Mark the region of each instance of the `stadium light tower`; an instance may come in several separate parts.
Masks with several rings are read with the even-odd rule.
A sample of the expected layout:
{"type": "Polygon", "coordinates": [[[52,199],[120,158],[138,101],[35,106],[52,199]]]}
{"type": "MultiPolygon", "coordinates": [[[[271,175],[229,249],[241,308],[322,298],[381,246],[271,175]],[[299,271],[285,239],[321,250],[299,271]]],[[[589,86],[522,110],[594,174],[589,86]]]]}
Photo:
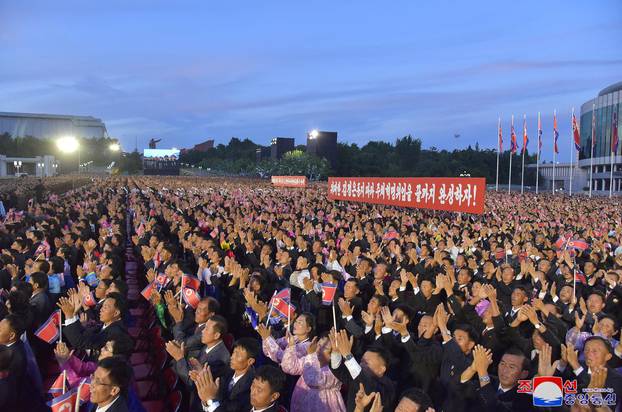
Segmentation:
{"type": "Polygon", "coordinates": [[[320,132],[316,129],[313,129],[313,130],[309,132],[309,137],[312,139],[316,139],[318,137],[319,133],[320,132]]]}
{"type": "Polygon", "coordinates": [[[113,143],[109,145],[109,150],[111,150],[113,152],[119,152],[121,150],[121,146],[117,143],[113,143]]]}
{"type": "MultiPolygon", "coordinates": [[[[80,152],[79,150],[80,146],[78,141],[75,137],[71,136],[64,136],[66,137],[59,138],[56,142],[57,147],[61,152],[66,153],[72,153],[77,151],[78,173],[80,175],[80,152]]],[[[72,179],[72,191],[75,187],[75,181],[76,180],[72,179]]]]}

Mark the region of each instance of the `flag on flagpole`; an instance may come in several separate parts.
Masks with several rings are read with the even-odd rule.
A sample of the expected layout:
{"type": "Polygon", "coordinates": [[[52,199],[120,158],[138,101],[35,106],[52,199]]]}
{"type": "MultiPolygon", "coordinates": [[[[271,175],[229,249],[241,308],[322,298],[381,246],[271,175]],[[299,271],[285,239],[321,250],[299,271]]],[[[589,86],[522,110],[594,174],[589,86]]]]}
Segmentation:
{"type": "Polygon", "coordinates": [[[195,290],[195,291],[199,289],[201,283],[199,279],[185,274],[182,274],[182,287],[185,288],[189,288],[195,290]]]}
{"type": "Polygon", "coordinates": [[[619,140],[618,131],[618,124],[617,113],[615,110],[613,113],[612,136],[612,138],[611,149],[614,154],[617,152],[619,140]]]}
{"type": "Polygon", "coordinates": [[[90,389],[91,385],[90,378],[84,378],[80,384],[79,387],[78,393],[80,404],[82,404],[90,401],[90,389]]]}
{"type": "Polygon", "coordinates": [[[51,315],[48,320],[41,325],[34,334],[41,339],[46,342],[50,344],[54,343],[60,336],[59,325],[61,321],[61,311],[56,309],[51,315]]]}
{"type": "Polygon", "coordinates": [[[543,133],[541,125],[540,113],[538,113],[538,155],[542,154],[541,153],[542,145],[542,135],[543,133]]]}
{"type": "Polygon", "coordinates": [[[554,153],[557,154],[559,153],[558,146],[558,142],[559,134],[557,126],[556,113],[554,113],[553,125],[554,137],[554,153]]]}
{"type": "Polygon", "coordinates": [[[502,129],[500,121],[499,120],[498,133],[498,151],[501,152],[502,152],[503,148],[503,144],[502,129]]]}
{"type": "Polygon", "coordinates": [[[580,139],[580,133],[575,114],[573,111],[572,118],[572,124],[573,136],[575,148],[579,152],[581,148],[580,139]]]}
{"type": "Polygon", "coordinates": [[[513,122],[512,121],[511,128],[511,145],[510,149],[512,154],[516,153],[517,149],[517,143],[515,131],[513,122]]]}
{"type": "Polygon", "coordinates": [[[67,385],[66,378],[66,374],[64,373],[60,373],[47,392],[51,394],[54,398],[63,394],[63,390],[66,386],[67,385]]]}
{"type": "Polygon", "coordinates": [[[157,285],[161,288],[165,287],[169,282],[171,280],[164,274],[160,274],[156,277],[155,281],[157,285]]]}
{"type": "Polygon", "coordinates": [[[575,282],[579,282],[583,284],[583,285],[587,285],[587,280],[584,274],[578,270],[576,270],[574,276],[574,278],[575,282]]]}
{"type": "Polygon", "coordinates": [[[329,305],[332,303],[336,293],[337,287],[337,286],[330,283],[323,283],[321,284],[322,292],[322,303],[325,305],[329,305]]]}
{"type": "Polygon", "coordinates": [[[96,302],[94,297],[91,291],[87,291],[89,292],[84,296],[83,303],[85,306],[92,307],[96,305],[96,302]]]}
{"type": "Polygon", "coordinates": [[[51,409],[52,412],[74,412],[74,409],[78,394],[76,389],[73,389],[60,396],[56,397],[47,404],[51,409]]]}
{"type": "Polygon", "coordinates": [[[567,242],[566,248],[572,248],[581,251],[583,251],[589,248],[589,244],[585,241],[581,240],[572,239],[567,242]]]}
{"type": "Polygon", "coordinates": [[[196,291],[190,288],[183,288],[183,297],[184,301],[194,309],[196,309],[197,308],[200,301],[200,297],[196,291]]]}
{"type": "Polygon", "coordinates": [[[526,150],[527,146],[529,142],[527,131],[526,122],[526,116],[524,117],[523,130],[523,141],[522,154],[524,154],[526,150]]]}
{"type": "Polygon", "coordinates": [[[285,299],[279,298],[275,296],[272,300],[274,304],[273,308],[277,313],[277,315],[282,316],[286,318],[291,318],[295,310],[295,307],[289,303],[289,301],[285,299]]]}
{"type": "Polygon", "coordinates": [[[275,299],[279,299],[284,300],[287,302],[291,302],[291,289],[289,288],[284,288],[273,296],[270,302],[270,306],[271,305],[275,304],[275,299]]]}
{"type": "Polygon", "coordinates": [[[146,300],[150,301],[152,293],[153,293],[155,289],[155,285],[153,281],[152,283],[148,284],[141,292],[141,294],[146,300]]]}
{"type": "Polygon", "coordinates": [[[249,320],[250,323],[254,330],[258,327],[259,323],[259,319],[258,315],[251,307],[247,306],[245,310],[245,314],[249,320]]]}

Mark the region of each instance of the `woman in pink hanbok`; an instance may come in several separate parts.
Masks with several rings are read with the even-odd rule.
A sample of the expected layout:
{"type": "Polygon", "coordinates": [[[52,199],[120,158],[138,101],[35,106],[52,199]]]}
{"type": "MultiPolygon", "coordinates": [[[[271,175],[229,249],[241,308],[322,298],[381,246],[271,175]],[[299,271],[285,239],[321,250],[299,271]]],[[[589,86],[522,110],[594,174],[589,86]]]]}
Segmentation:
{"type": "MultiPolygon", "coordinates": [[[[310,340],[314,333],[314,327],[315,321],[312,314],[304,313],[297,317],[292,326],[292,333],[295,344],[295,349],[298,355],[302,356],[306,355],[310,340]]],[[[262,338],[262,347],[264,354],[276,363],[280,364],[283,357],[284,350],[288,345],[288,337],[283,337],[275,340],[270,334],[270,329],[260,324],[257,330],[262,338]]]]}
{"type": "Polygon", "coordinates": [[[301,357],[292,340],[291,345],[284,350],[281,367],[284,372],[291,375],[301,375],[297,382],[292,395],[291,401],[290,412],[317,411],[346,412],[346,407],[340,389],[342,384],[332,373],[329,366],[331,349],[329,339],[325,337],[318,341],[314,338],[305,354],[301,357]]]}

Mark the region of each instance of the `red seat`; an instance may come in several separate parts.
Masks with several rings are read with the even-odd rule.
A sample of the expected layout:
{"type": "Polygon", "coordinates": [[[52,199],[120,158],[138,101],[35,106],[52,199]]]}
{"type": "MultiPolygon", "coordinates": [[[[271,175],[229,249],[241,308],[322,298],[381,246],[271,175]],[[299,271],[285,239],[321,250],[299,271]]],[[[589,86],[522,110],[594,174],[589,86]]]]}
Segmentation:
{"type": "Polygon", "coordinates": [[[167,397],[166,402],[162,401],[147,401],[141,403],[147,412],[178,412],[181,406],[182,398],[181,392],[178,390],[169,394],[168,399],[167,397]]]}
{"type": "Polygon", "coordinates": [[[136,352],[131,355],[130,360],[131,365],[137,365],[145,363],[148,363],[149,359],[149,355],[150,356],[148,352],[136,352]]]}
{"type": "Polygon", "coordinates": [[[159,395],[158,387],[158,383],[155,381],[146,380],[144,381],[139,381],[135,383],[136,387],[136,391],[137,395],[141,401],[153,399],[157,399],[159,395]]]}
{"type": "Polygon", "coordinates": [[[167,355],[165,350],[159,350],[155,355],[152,363],[141,364],[133,367],[135,380],[139,381],[148,379],[153,372],[158,371],[163,369],[166,363],[167,355]]]}
{"type": "Polygon", "coordinates": [[[168,368],[164,370],[163,375],[165,385],[167,393],[171,393],[176,387],[178,382],[178,377],[177,375],[172,368],[168,368]]]}

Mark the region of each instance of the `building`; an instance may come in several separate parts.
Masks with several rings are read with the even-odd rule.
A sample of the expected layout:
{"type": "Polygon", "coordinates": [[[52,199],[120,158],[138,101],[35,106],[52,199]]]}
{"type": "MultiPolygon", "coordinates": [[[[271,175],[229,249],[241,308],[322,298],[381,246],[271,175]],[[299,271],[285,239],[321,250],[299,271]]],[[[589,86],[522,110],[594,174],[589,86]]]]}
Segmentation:
{"type": "Polygon", "coordinates": [[[307,153],[320,157],[325,158],[333,169],[337,163],[337,132],[330,132],[314,130],[307,134],[307,153]]]}
{"type": "Polygon", "coordinates": [[[89,116],[59,115],[4,112],[0,112],[0,134],[8,133],[13,137],[21,137],[30,136],[42,139],[54,139],[65,136],[72,136],[78,138],[103,138],[108,137],[106,126],[100,119],[89,116]]]}
{"type": "Polygon", "coordinates": [[[39,156],[30,158],[14,157],[10,157],[0,154],[0,177],[17,176],[17,173],[22,174],[26,174],[30,176],[42,177],[53,176],[58,173],[58,164],[52,155],[39,156]]]}
{"type": "Polygon", "coordinates": [[[256,150],[256,161],[259,162],[261,161],[270,159],[271,155],[271,147],[262,146],[258,146],[256,150]]]}
{"type": "Polygon", "coordinates": [[[270,148],[271,152],[270,157],[273,160],[278,160],[282,158],[284,154],[295,149],[295,142],[294,138],[276,137],[272,139],[270,148]]]}
{"type": "Polygon", "coordinates": [[[214,148],[214,141],[213,139],[209,139],[204,142],[197,144],[193,147],[193,150],[200,152],[206,152],[210,149],[214,148]]]}
{"type": "MultiPolygon", "coordinates": [[[[579,121],[581,144],[577,163],[573,165],[572,171],[569,163],[555,164],[555,187],[569,190],[570,174],[572,172],[572,193],[590,189],[590,166],[592,163],[592,190],[598,193],[609,193],[612,173],[612,160],[613,158],[613,192],[622,192],[622,144],[618,144],[616,152],[612,158],[612,141],[614,117],[617,121],[619,139],[622,131],[622,123],[620,118],[622,113],[622,81],[602,89],[595,98],[584,103],[581,107],[579,121]],[[593,160],[592,157],[592,121],[594,113],[594,137],[593,160]]],[[[553,163],[539,165],[541,180],[544,189],[552,187],[553,169],[553,163]]],[[[528,167],[536,168],[536,164],[528,167]]]]}

